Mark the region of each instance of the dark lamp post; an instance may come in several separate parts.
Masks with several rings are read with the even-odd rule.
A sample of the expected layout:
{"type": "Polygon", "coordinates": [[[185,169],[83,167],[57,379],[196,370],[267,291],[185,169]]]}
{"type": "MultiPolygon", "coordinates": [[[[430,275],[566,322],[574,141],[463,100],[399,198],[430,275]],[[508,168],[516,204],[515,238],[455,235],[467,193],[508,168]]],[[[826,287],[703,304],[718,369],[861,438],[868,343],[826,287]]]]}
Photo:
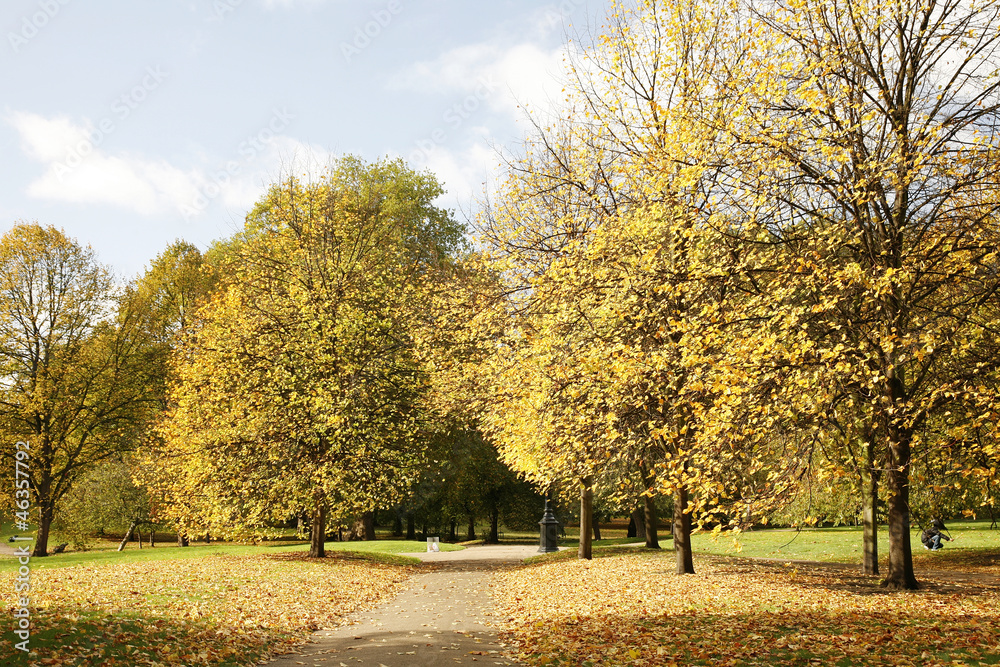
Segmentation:
{"type": "Polygon", "coordinates": [[[549,506],[549,501],[546,499],[544,513],[542,519],[539,523],[540,527],[540,533],[539,552],[545,553],[558,551],[559,529],[560,523],[553,514],[549,506]]]}

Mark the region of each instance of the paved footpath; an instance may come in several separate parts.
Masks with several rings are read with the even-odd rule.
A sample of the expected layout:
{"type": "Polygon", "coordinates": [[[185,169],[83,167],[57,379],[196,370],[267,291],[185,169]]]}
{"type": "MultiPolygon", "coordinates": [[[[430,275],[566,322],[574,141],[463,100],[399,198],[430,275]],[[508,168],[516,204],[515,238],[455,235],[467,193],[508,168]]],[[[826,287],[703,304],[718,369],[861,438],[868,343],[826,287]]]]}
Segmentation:
{"type": "Polygon", "coordinates": [[[497,643],[496,634],[487,624],[492,610],[488,587],[490,574],[496,569],[537,554],[537,546],[480,546],[452,552],[407,554],[435,564],[434,569],[416,574],[410,579],[408,588],[379,607],[353,615],[348,624],[332,630],[320,630],[295,654],[285,655],[265,664],[269,667],[352,667],[359,665],[374,667],[435,667],[451,665],[518,665],[503,656],[504,648],[497,643]]]}

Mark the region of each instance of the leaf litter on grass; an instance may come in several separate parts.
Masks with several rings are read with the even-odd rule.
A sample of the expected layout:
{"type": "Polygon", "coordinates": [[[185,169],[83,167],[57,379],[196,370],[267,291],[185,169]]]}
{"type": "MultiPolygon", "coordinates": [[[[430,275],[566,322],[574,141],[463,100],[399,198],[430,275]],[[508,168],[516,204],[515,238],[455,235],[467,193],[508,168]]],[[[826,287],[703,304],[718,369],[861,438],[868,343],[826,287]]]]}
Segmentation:
{"type": "Polygon", "coordinates": [[[879,587],[877,579],[838,569],[717,557],[702,558],[696,563],[698,575],[673,575],[673,553],[661,554],[629,554],[586,561],[560,561],[539,564],[496,574],[492,588],[503,641],[517,648],[517,657],[527,665],[733,665],[909,665],[998,664],[1000,655],[1000,586],[927,580],[922,591],[893,593],[879,587]]]}
{"type": "MultiPolygon", "coordinates": [[[[0,664],[59,665],[88,665],[114,667],[145,665],[252,665],[271,654],[289,652],[314,630],[342,625],[346,615],[398,592],[411,570],[405,567],[333,557],[319,560],[256,556],[243,557],[215,556],[202,559],[168,560],[93,567],[83,566],[32,571],[30,655],[27,660],[9,641],[0,646],[0,664]]],[[[13,574],[0,577],[0,583],[6,591],[8,612],[14,608],[13,574]]]]}

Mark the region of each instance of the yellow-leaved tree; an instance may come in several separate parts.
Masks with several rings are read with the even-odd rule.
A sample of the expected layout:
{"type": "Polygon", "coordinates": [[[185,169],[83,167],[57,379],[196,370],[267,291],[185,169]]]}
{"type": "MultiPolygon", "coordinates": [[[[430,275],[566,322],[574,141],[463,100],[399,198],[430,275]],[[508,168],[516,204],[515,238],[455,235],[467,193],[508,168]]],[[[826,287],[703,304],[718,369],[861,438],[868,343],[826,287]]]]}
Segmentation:
{"type": "Polygon", "coordinates": [[[210,501],[198,517],[215,533],[231,534],[306,511],[312,518],[311,556],[322,556],[327,520],[369,512],[376,502],[392,505],[420,473],[429,433],[437,426],[428,416],[427,371],[415,352],[415,332],[421,325],[421,295],[442,262],[460,246],[462,230],[446,212],[431,203],[442,191],[433,176],[412,171],[397,159],[368,164],[350,157],[339,160],[325,176],[308,184],[291,177],[275,185],[247,217],[246,227],[229,249],[230,261],[223,271],[223,285],[198,312],[197,321],[176,354],[172,406],[160,427],[165,444],[156,461],[166,493],[205,495],[210,501]]]}
{"type": "MultiPolygon", "coordinates": [[[[852,446],[872,483],[868,503],[874,503],[879,476],[885,480],[888,501],[889,569],[884,584],[894,588],[917,588],[911,559],[910,478],[914,457],[935,449],[957,433],[941,424],[973,423],[995,410],[997,358],[987,351],[995,349],[999,188],[998,175],[1000,4],[995,2],[846,0],[833,2],[794,1],[747,5],[744,10],[747,33],[753,36],[744,67],[733,67],[712,93],[738,103],[739,113],[710,121],[731,148],[715,206],[743,222],[730,230],[737,247],[754,248],[758,259],[745,274],[756,277],[746,309],[758,317],[758,379],[770,377],[800,410],[797,419],[803,430],[825,430],[845,446],[852,446]]],[[[874,548],[874,518],[868,510],[866,546],[874,548]]],[[[873,567],[874,553],[866,553],[866,563],[873,567]]]]}
{"type": "MultiPolygon", "coordinates": [[[[57,505],[88,471],[136,447],[144,424],[155,415],[156,401],[147,388],[156,382],[155,354],[142,314],[112,278],[111,272],[97,261],[94,252],[54,227],[20,222],[0,238],[0,433],[11,442],[27,442],[29,461],[18,469],[30,483],[30,494],[26,498],[18,485],[18,502],[37,510],[38,528],[32,556],[46,556],[49,532],[57,505]]],[[[25,511],[17,529],[24,533],[35,519],[25,511]]]]}

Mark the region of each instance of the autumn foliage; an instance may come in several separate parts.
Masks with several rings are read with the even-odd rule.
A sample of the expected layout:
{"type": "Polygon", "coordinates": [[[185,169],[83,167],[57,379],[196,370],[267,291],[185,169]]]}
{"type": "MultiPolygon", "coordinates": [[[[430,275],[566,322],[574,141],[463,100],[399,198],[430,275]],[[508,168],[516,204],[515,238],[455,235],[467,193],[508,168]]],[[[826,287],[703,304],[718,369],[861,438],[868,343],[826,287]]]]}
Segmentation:
{"type": "MultiPolygon", "coordinates": [[[[345,622],[346,615],[396,593],[408,575],[408,568],[333,557],[317,562],[286,554],[277,556],[237,557],[218,556],[114,565],[44,569],[33,572],[33,624],[31,664],[124,667],[140,665],[249,665],[273,655],[286,653],[318,628],[335,627],[345,622]]],[[[9,641],[0,646],[2,664],[28,664],[9,641]]],[[[13,573],[0,577],[7,590],[13,591],[13,573]]]]}
{"type": "Polygon", "coordinates": [[[538,120],[522,154],[509,156],[507,176],[479,222],[486,264],[506,281],[498,307],[510,317],[491,364],[497,391],[486,400],[490,429],[508,463],[525,474],[567,490],[609,487],[632,475],[644,496],[672,496],[679,572],[691,572],[688,539],[693,519],[746,525],[766,518],[809,474],[825,480],[852,474],[866,515],[866,568],[877,570],[875,505],[884,498],[890,546],[886,586],[916,589],[911,556],[911,473],[921,463],[951,451],[950,466],[980,479],[996,476],[998,264],[1000,189],[998,165],[1000,22],[996,3],[848,1],[844,2],[613,2],[604,26],[570,58],[565,105],[550,117],[538,120]]]}
{"type": "Polygon", "coordinates": [[[332,172],[313,184],[292,178],[275,185],[248,216],[246,227],[227,251],[220,285],[202,307],[175,353],[170,406],[158,429],[162,445],[149,451],[150,484],[163,499],[163,514],[187,525],[205,526],[214,533],[234,535],[265,528],[298,513],[310,516],[313,556],[322,556],[327,523],[372,511],[377,500],[385,506],[399,501],[424,469],[426,446],[436,427],[430,418],[427,373],[415,345],[424,314],[417,304],[438,268],[460,241],[459,230],[446,213],[430,204],[441,189],[430,175],[414,173],[397,161],[369,165],[347,157],[332,172]]]}
{"type": "Polygon", "coordinates": [[[671,566],[663,557],[647,553],[598,558],[591,561],[562,561],[533,566],[498,575],[493,588],[504,638],[517,646],[517,656],[527,665],[569,665],[589,667],[620,665],[672,666],[677,665],[906,665],[991,664],[1000,658],[1000,643],[996,631],[1000,601],[1000,581],[995,577],[974,583],[949,581],[948,572],[929,577],[927,590],[916,594],[885,592],[853,569],[715,557],[698,559],[699,574],[681,579],[667,576],[671,566]]]}

